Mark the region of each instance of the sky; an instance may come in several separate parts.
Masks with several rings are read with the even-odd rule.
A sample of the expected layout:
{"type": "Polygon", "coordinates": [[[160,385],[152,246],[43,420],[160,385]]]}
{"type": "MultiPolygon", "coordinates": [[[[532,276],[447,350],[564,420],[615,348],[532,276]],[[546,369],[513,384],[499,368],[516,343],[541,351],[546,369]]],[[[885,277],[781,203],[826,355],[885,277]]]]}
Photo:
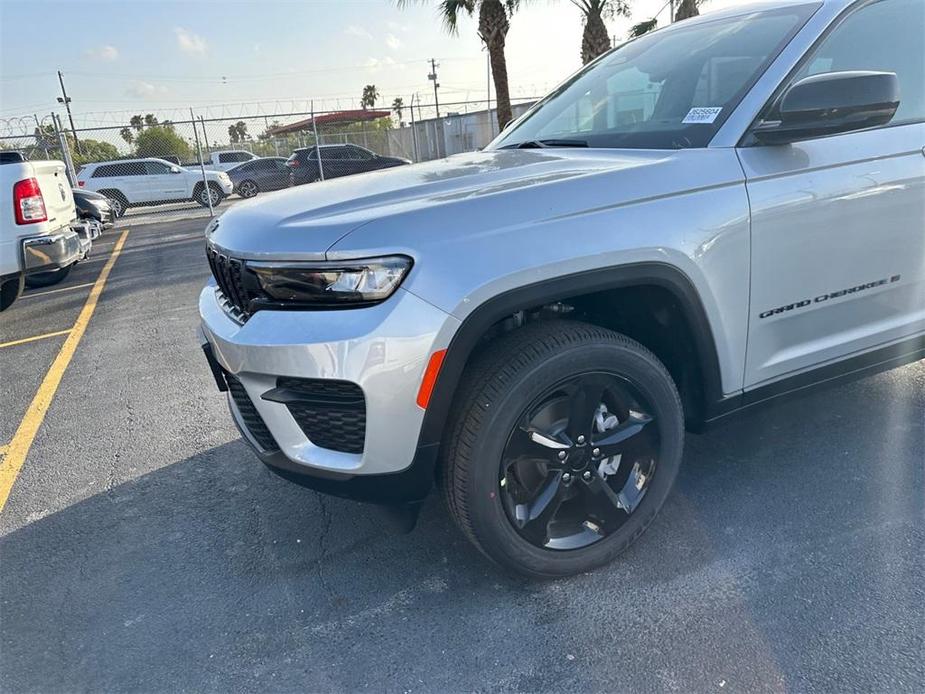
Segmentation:
{"type": "MultiPolygon", "coordinates": [[[[190,107],[205,117],[227,117],[306,111],[313,99],[315,110],[356,108],[364,84],[376,84],[384,106],[400,95],[407,106],[415,92],[426,105],[434,100],[428,59],[437,59],[442,112],[454,110],[452,102],[486,99],[486,55],[476,34],[477,19],[464,18],[455,37],[441,27],[435,0],[408,3],[401,8],[394,0],[264,0],[260,2],[141,0],[63,2],[0,0],[0,135],[17,134],[21,117],[60,111],[57,71],[62,70],[77,128],[124,123],[133,113],[150,113],[175,120],[188,116],[190,107]],[[27,27],[40,27],[40,39],[27,27]]],[[[580,66],[581,14],[569,0],[527,0],[512,20],[506,50],[512,97],[541,97],[580,66]]],[[[653,17],[665,5],[664,0],[631,0],[632,19],[617,18],[607,23],[612,35],[622,40],[631,24],[653,17]]],[[[703,12],[735,4],[741,0],[707,0],[703,12]]],[[[659,15],[660,23],[668,22],[667,9],[659,15]]]]}

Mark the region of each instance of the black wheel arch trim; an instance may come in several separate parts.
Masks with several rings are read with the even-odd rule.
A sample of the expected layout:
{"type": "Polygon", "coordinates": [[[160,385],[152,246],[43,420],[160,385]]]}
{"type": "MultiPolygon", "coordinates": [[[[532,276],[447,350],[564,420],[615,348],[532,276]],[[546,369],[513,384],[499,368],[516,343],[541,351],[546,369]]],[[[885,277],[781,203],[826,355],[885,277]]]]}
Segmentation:
{"type": "MultiPolygon", "coordinates": [[[[691,280],[675,266],[656,262],[644,262],[603,268],[555,278],[517,288],[488,299],[469,314],[452,338],[425,415],[419,439],[419,447],[438,445],[466,364],[480,340],[491,326],[520,310],[528,309],[590,293],[637,286],[653,285],[668,290],[678,302],[692,332],[698,363],[703,379],[703,414],[723,398],[721,377],[715,340],[707,315],[691,280]]],[[[702,417],[694,422],[696,428],[702,417]]]]}

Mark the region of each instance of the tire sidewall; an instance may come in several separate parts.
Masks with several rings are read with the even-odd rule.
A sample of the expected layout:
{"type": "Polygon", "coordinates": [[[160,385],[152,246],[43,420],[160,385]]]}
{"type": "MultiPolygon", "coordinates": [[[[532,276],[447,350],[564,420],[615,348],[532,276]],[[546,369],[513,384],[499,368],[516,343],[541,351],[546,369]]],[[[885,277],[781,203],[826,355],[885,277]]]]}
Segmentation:
{"type": "MultiPolygon", "coordinates": [[[[468,478],[468,494],[473,532],[490,557],[509,568],[540,577],[571,575],[609,562],[624,550],[645,530],[660,508],[671,489],[679,467],[683,445],[683,421],[673,384],[660,363],[621,345],[602,341],[571,347],[533,363],[516,377],[499,401],[490,404],[496,413],[486,418],[484,429],[479,432],[471,457],[475,467],[468,478]],[[570,377],[592,371],[607,371],[627,378],[652,407],[660,439],[660,448],[656,471],[644,498],[622,527],[606,538],[582,549],[566,551],[547,550],[533,546],[516,532],[501,502],[499,482],[501,457],[509,435],[526,408],[554,384],[570,377]]],[[[479,406],[485,407],[487,400],[480,399],[479,406]]]]}

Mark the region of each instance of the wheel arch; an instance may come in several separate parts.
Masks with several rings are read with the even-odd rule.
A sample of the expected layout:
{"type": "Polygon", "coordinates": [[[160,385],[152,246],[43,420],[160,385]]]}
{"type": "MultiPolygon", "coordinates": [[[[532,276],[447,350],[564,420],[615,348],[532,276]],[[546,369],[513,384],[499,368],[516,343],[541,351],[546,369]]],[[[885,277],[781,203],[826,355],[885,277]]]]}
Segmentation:
{"type": "Polygon", "coordinates": [[[701,390],[695,412],[690,413],[688,427],[697,430],[703,424],[712,405],[723,398],[719,358],[713,333],[707,314],[692,281],[682,271],[671,265],[654,262],[644,262],[583,272],[547,280],[510,290],[485,301],[469,313],[451,340],[425,414],[419,439],[419,449],[425,447],[436,448],[440,441],[464,370],[484,337],[495,325],[518,312],[611,290],[656,287],[670,295],[686,322],[691,339],[701,390]]]}

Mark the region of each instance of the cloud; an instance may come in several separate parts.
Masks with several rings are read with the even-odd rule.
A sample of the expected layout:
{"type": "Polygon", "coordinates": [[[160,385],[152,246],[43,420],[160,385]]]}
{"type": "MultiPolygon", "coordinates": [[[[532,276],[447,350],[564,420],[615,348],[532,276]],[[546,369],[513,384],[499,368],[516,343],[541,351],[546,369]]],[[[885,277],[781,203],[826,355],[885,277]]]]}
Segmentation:
{"type": "Polygon", "coordinates": [[[396,67],[401,68],[405,66],[398,64],[391,56],[387,56],[380,59],[373,57],[367,58],[363,65],[366,70],[373,73],[377,72],[384,68],[392,68],[396,67]]]}
{"type": "Polygon", "coordinates": [[[363,27],[358,25],[350,25],[345,28],[344,33],[349,36],[371,40],[373,37],[369,31],[363,27]]]}
{"type": "Polygon", "coordinates": [[[106,44],[95,48],[91,48],[85,52],[86,56],[91,58],[109,62],[114,61],[119,57],[119,53],[116,47],[106,44]]]}
{"type": "Polygon", "coordinates": [[[402,46],[402,42],[396,35],[389,33],[386,38],[386,45],[392,50],[396,50],[402,46]]]}
{"type": "Polygon", "coordinates": [[[167,86],[162,85],[158,85],[143,81],[135,81],[128,86],[125,93],[129,96],[144,99],[160,97],[168,92],[167,86]]]}
{"type": "Polygon", "coordinates": [[[387,21],[387,28],[394,32],[400,32],[404,33],[409,31],[410,27],[407,25],[394,21],[387,21]]]}
{"type": "Polygon", "coordinates": [[[182,27],[176,27],[174,31],[179,49],[186,53],[194,55],[205,55],[207,48],[206,41],[200,36],[182,27]]]}

